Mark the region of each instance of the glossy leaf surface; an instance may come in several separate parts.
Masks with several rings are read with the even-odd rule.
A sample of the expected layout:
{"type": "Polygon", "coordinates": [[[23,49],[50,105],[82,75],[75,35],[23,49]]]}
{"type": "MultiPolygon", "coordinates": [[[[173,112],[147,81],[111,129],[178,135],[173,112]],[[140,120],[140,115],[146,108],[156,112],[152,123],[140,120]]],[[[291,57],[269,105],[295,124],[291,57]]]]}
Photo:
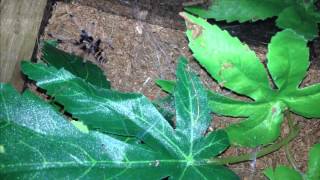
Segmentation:
{"type": "Polygon", "coordinates": [[[187,7],[186,10],[203,18],[213,18],[219,21],[225,20],[228,22],[232,22],[237,21],[241,22],[262,20],[276,16],[278,17],[276,21],[277,26],[283,29],[292,29],[296,32],[304,36],[306,39],[311,40],[318,36],[319,31],[317,25],[320,21],[320,12],[316,11],[316,7],[312,1],[289,0],[265,0],[261,1],[253,0],[210,0],[210,5],[208,9],[199,6],[187,7]]]}
{"type": "Polygon", "coordinates": [[[3,179],[60,179],[64,178],[73,179],[98,179],[104,177],[112,177],[116,178],[131,177],[137,177],[137,173],[141,172],[141,166],[145,166],[144,169],[151,171],[155,170],[153,174],[146,174],[153,178],[162,178],[161,172],[171,165],[155,168],[154,163],[156,162],[158,154],[143,146],[127,144],[103,134],[96,132],[83,133],[61,116],[46,103],[41,100],[30,92],[25,92],[22,96],[10,86],[1,84],[0,87],[0,105],[1,109],[0,114],[0,144],[3,150],[0,154],[0,174],[3,179]]]}
{"type": "Polygon", "coordinates": [[[69,54],[59,49],[54,46],[54,42],[49,42],[45,41],[44,43],[43,41],[42,52],[42,60],[43,60],[58,69],[63,68],[70,72],[74,75],[85,80],[85,81],[90,83],[98,87],[103,88],[110,88],[110,83],[106,78],[103,71],[96,65],[89,61],[85,61],[84,59],[80,57],[75,55],[69,54]]]}
{"type": "MultiPolygon", "coordinates": [[[[141,102],[145,102],[145,110],[152,112],[152,111],[156,111],[152,105],[145,97],[137,94],[122,93],[107,89],[96,88],[96,87],[75,76],[64,69],[59,70],[51,66],[48,66],[44,64],[36,64],[25,61],[21,65],[22,71],[31,79],[36,81],[37,86],[46,90],[48,95],[54,97],[54,100],[64,106],[65,111],[71,113],[73,117],[83,122],[92,129],[98,129],[103,132],[107,132],[120,135],[133,136],[139,132],[138,128],[131,123],[132,119],[138,117],[130,115],[132,111],[139,106],[141,102]],[[147,110],[148,107],[152,109],[147,110]]],[[[148,115],[153,116],[153,114],[148,113],[148,115]]]]}
{"type": "MultiPolygon", "coordinates": [[[[85,121],[78,118],[86,124],[92,120],[92,124],[97,130],[101,125],[104,133],[113,132],[112,136],[102,135],[107,137],[104,145],[107,149],[100,153],[108,153],[109,142],[115,141],[119,143],[112,146],[112,153],[116,155],[115,162],[110,161],[111,171],[107,165],[100,165],[98,162],[87,171],[94,173],[95,167],[102,171],[105,177],[114,177],[132,179],[160,179],[168,176],[173,179],[238,179],[238,177],[231,171],[223,166],[208,164],[209,159],[219,154],[229,146],[227,135],[224,130],[214,131],[204,135],[211,122],[208,109],[206,92],[200,83],[198,77],[194,74],[186,70],[186,60],[182,58],[178,66],[177,75],[177,85],[174,92],[174,99],[176,106],[176,129],[173,128],[156,109],[144,96],[135,94],[125,94],[105,89],[101,92],[94,87],[64,70],[60,70],[40,64],[33,64],[26,62],[22,63],[23,71],[30,78],[38,82],[37,85],[42,88],[47,90],[48,94],[53,95],[61,104],[76,103],[69,112],[81,112],[76,110],[80,107],[80,102],[88,104],[86,106],[94,104],[105,103],[104,110],[108,112],[103,118],[94,114],[89,115],[91,118],[85,121]],[[125,138],[111,138],[117,133],[121,134],[120,130],[116,133],[112,130],[126,128],[131,130],[132,128],[127,126],[133,126],[135,130],[129,134],[144,142],[143,144],[127,142],[125,138]],[[62,87],[67,90],[59,95],[62,87]],[[120,171],[113,173],[112,168],[120,171]],[[88,98],[84,100],[82,99],[84,95],[88,98]],[[69,91],[76,88],[76,92],[69,91]],[[61,88],[55,90],[55,86],[61,88]],[[80,99],[79,103],[74,100],[80,99]],[[127,123],[124,127],[123,121],[127,123]],[[98,124],[96,119],[100,119],[98,124]],[[115,109],[109,110],[110,107],[115,109]]],[[[99,132],[92,131],[89,125],[89,133],[96,133],[102,136],[99,132]]],[[[104,159],[104,157],[98,154],[99,158],[104,159]]],[[[83,113],[87,110],[80,108],[83,113]]],[[[76,170],[83,172],[81,168],[76,170]]],[[[85,133],[85,128],[81,128],[85,133]]],[[[38,154],[40,160],[42,156],[38,154]]],[[[76,156],[77,160],[81,158],[76,156]]],[[[97,177],[103,177],[98,174],[97,177]]],[[[75,169],[72,173],[76,173],[75,169]]]]}
{"type": "Polygon", "coordinates": [[[189,45],[196,59],[220,85],[233,91],[253,99],[253,101],[241,101],[219,95],[213,92],[209,93],[209,105],[212,111],[221,115],[247,118],[239,123],[237,123],[226,128],[232,144],[244,146],[257,146],[261,144],[267,144],[277,139],[280,131],[280,126],[283,120],[283,111],[287,109],[306,117],[320,117],[320,111],[315,107],[319,107],[320,97],[320,89],[318,84],[303,88],[298,87],[306,75],[309,64],[309,51],[307,47],[307,41],[292,30],[285,30],[278,33],[273,37],[268,47],[268,59],[267,66],[271,76],[277,87],[277,90],[272,88],[268,79],[267,71],[254,52],[249,49],[248,46],[240,42],[237,38],[233,37],[215,25],[211,25],[201,18],[197,18],[189,14],[185,13],[181,15],[186,19],[188,29],[186,33],[189,40],[189,45]]]}

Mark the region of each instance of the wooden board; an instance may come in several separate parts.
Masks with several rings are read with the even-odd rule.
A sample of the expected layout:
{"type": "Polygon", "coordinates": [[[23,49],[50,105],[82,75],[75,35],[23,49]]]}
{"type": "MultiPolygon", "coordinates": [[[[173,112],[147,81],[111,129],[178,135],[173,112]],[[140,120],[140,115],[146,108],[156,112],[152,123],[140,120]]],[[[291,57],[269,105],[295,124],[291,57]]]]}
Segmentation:
{"type": "Polygon", "coordinates": [[[147,22],[149,24],[157,25],[168,28],[181,30],[184,29],[185,24],[183,19],[179,16],[179,12],[183,11],[183,3],[189,2],[193,0],[77,0],[77,2],[83,5],[90,6],[102,11],[113,14],[147,22]],[[141,16],[143,11],[148,12],[147,17],[141,16]]]}
{"type": "Polygon", "coordinates": [[[45,9],[47,4],[47,0],[0,0],[0,82],[10,82],[15,85],[19,89],[21,89],[23,82],[20,73],[20,61],[24,59],[30,59],[32,55],[42,20],[45,9]]]}

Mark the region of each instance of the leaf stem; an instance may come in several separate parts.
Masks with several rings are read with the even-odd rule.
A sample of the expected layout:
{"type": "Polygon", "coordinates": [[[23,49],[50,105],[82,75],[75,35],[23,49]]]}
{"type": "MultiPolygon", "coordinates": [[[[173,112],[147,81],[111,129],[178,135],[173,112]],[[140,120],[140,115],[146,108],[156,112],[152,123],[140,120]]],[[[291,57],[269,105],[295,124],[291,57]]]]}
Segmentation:
{"type": "Polygon", "coordinates": [[[288,161],[295,170],[301,174],[302,174],[302,173],[299,168],[298,168],[294,159],[291,154],[291,153],[289,149],[289,145],[288,143],[285,147],[285,153],[288,161]]]}
{"type": "MultiPolygon", "coordinates": [[[[289,149],[290,144],[289,143],[285,145],[285,153],[288,161],[294,169],[298,172],[303,176],[304,174],[302,172],[298,167],[294,158],[293,158],[291,153],[289,149]]],[[[292,129],[294,126],[293,121],[292,121],[290,112],[287,112],[286,116],[289,128],[290,129],[292,129]]]]}
{"type": "Polygon", "coordinates": [[[268,146],[262,149],[258,152],[245,154],[237,156],[231,156],[223,158],[214,158],[208,161],[208,163],[216,164],[218,165],[222,165],[233,164],[242,162],[249,161],[254,159],[254,157],[258,158],[264,156],[273,152],[279,149],[283,146],[287,144],[292,140],[298,135],[300,128],[299,129],[298,125],[295,125],[293,126],[292,126],[288,135],[280,140],[280,141],[274,144],[268,146]]]}

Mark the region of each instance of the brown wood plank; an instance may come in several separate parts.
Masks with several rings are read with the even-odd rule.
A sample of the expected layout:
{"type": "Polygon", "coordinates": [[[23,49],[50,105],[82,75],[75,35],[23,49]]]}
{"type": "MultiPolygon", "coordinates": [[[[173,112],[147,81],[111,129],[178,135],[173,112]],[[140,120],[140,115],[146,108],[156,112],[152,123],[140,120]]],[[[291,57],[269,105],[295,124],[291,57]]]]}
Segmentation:
{"type": "Polygon", "coordinates": [[[20,74],[20,61],[24,59],[30,59],[32,55],[34,48],[45,9],[47,4],[47,0],[1,0],[0,3],[0,82],[10,82],[14,84],[18,89],[22,88],[23,81],[20,74]]]}
{"type": "Polygon", "coordinates": [[[90,6],[102,11],[113,14],[126,17],[131,19],[135,19],[139,20],[144,21],[150,24],[159,25],[163,27],[174,29],[180,29],[178,30],[184,29],[184,20],[179,16],[179,12],[183,11],[183,4],[187,2],[193,1],[195,0],[75,0],[76,2],[86,6],[90,6]],[[142,17],[140,16],[143,11],[147,12],[147,17],[142,17]]]}

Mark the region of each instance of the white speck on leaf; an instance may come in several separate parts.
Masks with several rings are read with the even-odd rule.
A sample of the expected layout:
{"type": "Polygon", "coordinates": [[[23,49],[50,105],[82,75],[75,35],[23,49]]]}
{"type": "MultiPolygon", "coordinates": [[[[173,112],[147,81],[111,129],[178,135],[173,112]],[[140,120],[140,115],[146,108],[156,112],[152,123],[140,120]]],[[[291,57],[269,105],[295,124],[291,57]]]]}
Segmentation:
{"type": "Polygon", "coordinates": [[[3,154],[5,153],[5,149],[3,145],[0,145],[0,153],[3,154]]]}
{"type": "Polygon", "coordinates": [[[158,160],[156,160],[155,163],[155,167],[158,167],[160,165],[160,161],[158,160]]]}

